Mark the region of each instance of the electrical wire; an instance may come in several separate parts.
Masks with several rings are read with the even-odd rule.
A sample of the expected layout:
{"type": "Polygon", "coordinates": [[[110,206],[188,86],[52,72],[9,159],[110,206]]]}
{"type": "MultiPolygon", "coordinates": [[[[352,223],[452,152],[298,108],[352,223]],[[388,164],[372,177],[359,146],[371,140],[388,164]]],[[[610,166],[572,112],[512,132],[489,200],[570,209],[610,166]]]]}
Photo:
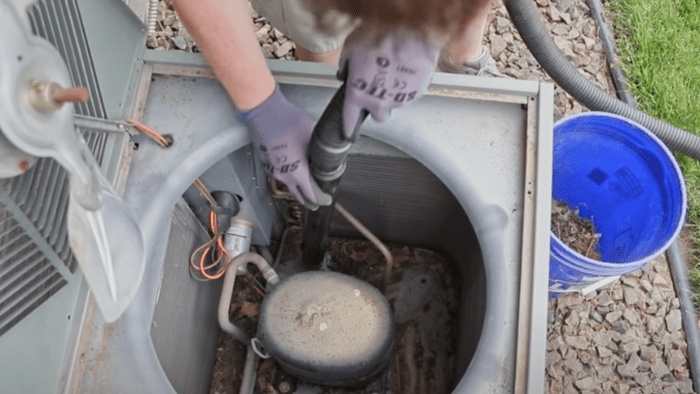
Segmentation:
{"type": "MultiPolygon", "coordinates": [[[[212,233],[212,238],[194,250],[190,256],[190,266],[199,272],[204,279],[211,280],[215,280],[221,278],[225,273],[232,259],[223,242],[223,233],[219,233],[217,218],[214,211],[210,211],[209,215],[210,229],[212,233]],[[210,251],[217,256],[211,264],[205,265],[206,260],[210,251]],[[215,273],[211,274],[207,271],[217,267],[221,268],[215,273]]],[[[132,126],[162,147],[168,147],[172,144],[163,135],[143,124],[133,119],[125,119],[124,121],[132,126]]],[[[194,187],[200,192],[212,207],[217,205],[216,201],[201,180],[198,177],[193,183],[194,187]]]]}
{"type": "Polygon", "coordinates": [[[224,275],[232,260],[231,256],[225,247],[223,241],[223,233],[219,232],[216,214],[211,210],[209,215],[210,225],[210,229],[213,235],[212,238],[194,250],[190,256],[190,266],[196,269],[205,278],[209,280],[215,280],[220,278],[224,275]],[[216,251],[216,258],[210,265],[205,265],[206,258],[213,247],[216,251]],[[206,272],[216,267],[221,267],[214,275],[206,272]]]}
{"type": "Polygon", "coordinates": [[[193,186],[204,196],[207,201],[211,206],[215,206],[216,202],[206,187],[203,183],[200,178],[198,178],[193,182],[193,186]]]}
{"type": "Polygon", "coordinates": [[[171,142],[166,139],[163,135],[143,124],[135,120],[131,119],[125,119],[124,121],[132,126],[137,130],[142,133],[155,142],[160,146],[166,148],[170,146],[171,142]]]}

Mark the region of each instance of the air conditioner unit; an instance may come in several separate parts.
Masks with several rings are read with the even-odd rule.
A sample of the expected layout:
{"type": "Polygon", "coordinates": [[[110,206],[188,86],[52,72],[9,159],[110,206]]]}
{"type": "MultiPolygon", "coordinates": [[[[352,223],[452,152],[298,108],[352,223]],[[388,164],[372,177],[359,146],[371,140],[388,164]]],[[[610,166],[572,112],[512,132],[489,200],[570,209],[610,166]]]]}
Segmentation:
{"type": "MultiPolygon", "coordinates": [[[[266,245],[280,236],[283,227],[263,174],[253,159],[246,128],[234,118],[234,106],[200,54],[145,50],[146,30],[143,24],[121,0],[41,0],[21,7],[34,35],[46,39],[60,52],[73,84],[88,87],[91,100],[74,105],[76,127],[82,132],[105,176],[129,208],[142,232],[146,263],[142,281],[130,305],[116,322],[105,322],[70,248],[66,220],[69,192],[66,172],[55,160],[40,158],[24,173],[0,181],[0,391],[24,393],[208,393],[218,334],[216,310],[221,288],[220,282],[198,282],[189,275],[188,256],[208,235],[181,196],[197,177],[212,189],[231,191],[252,207],[253,244],[266,245]],[[164,149],[129,128],[124,118],[136,119],[172,137],[174,144],[164,149]]],[[[458,267],[464,284],[460,300],[458,344],[455,371],[459,378],[453,393],[522,392],[539,393],[544,391],[551,177],[553,87],[546,83],[436,74],[427,95],[387,123],[366,122],[361,140],[354,146],[337,198],[381,239],[428,247],[441,252],[458,267]]],[[[270,61],[269,66],[288,99],[318,118],[339,85],[330,66],[300,62],[270,61]]],[[[357,233],[339,218],[331,223],[331,234],[350,237],[357,233]]]]}

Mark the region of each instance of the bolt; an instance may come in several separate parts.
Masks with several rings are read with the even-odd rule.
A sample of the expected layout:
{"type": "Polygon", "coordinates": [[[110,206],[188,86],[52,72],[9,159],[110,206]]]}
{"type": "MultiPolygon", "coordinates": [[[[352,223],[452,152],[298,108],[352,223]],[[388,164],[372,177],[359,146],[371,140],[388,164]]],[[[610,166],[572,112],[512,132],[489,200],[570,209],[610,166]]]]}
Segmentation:
{"type": "Polygon", "coordinates": [[[278,387],[280,392],[283,393],[287,393],[290,391],[291,387],[289,383],[287,382],[281,382],[278,387]]]}
{"type": "Polygon", "coordinates": [[[23,160],[19,162],[18,166],[20,170],[20,171],[24,172],[28,170],[29,168],[29,164],[27,161],[23,160]]]}

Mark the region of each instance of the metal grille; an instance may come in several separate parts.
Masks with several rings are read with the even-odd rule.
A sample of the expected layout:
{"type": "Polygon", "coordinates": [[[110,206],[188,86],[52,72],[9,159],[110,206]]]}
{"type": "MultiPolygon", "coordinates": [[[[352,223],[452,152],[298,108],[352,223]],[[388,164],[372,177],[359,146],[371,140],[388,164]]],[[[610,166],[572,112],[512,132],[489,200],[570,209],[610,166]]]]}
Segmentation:
{"type": "MultiPolygon", "coordinates": [[[[29,170],[23,175],[2,181],[2,186],[4,190],[23,212],[73,274],[78,264],[73,257],[67,241],[66,215],[69,196],[68,174],[57,162],[49,158],[42,158],[29,170]]],[[[89,131],[81,131],[99,164],[102,158],[106,137],[105,133],[89,131]]],[[[0,250],[6,246],[0,241],[0,250]]]]}
{"type": "MultiPolygon", "coordinates": [[[[21,176],[5,181],[3,185],[4,190],[27,217],[46,241],[73,273],[76,265],[68,245],[65,219],[68,202],[68,177],[66,172],[58,163],[51,159],[40,159],[31,169],[21,176]]],[[[1,243],[0,249],[12,248],[11,244],[1,243]]]]}
{"type": "MultiPolygon", "coordinates": [[[[69,197],[69,175],[54,159],[42,158],[29,170],[21,176],[2,180],[0,193],[5,193],[14,204],[11,208],[0,203],[0,336],[48,299],[67,283],[64,277],[59,273],[54,264],[64,264],[70,273],[74,273],[78,266],[69,245],[66,219],[69,197]],[[61,259],[52,263],[50,259],[27,233],[36,230],[45,244],[55,252],[54,258],[61,259]],[[31,228],[23,227],[16,217],[20,215],[26,218],[31,228]]],[[[81,130],[97,161],[101,163],[107,135],[103,132],[81,130]]]]}
{"type": "MultiPolygon", "coordinates": [[[[68,243],[67,222],[66,216],[69,198],[69,178],[67,173],[54,159],[42,158],[29,170],[20,176],[0,180],[0,196],[4,202],[0,201],[0,335],[4,334],[68,283],[69,275],[75,272],[78,266],[68,243]]],[[[106,114],[76,0],[41,0],[29,7],[28,12],[34,34],[45,38],[59,51],[69,70],[73,85],[86,86],[90,92],[89,102],[75,104],[76,114],[105,119],[106,114]]],[[[102,132],[79,129],[100,164],[106,143],[106,134],[102,132]]]]}
{"type": "Polygon", "coordinates": [[[6,332],[59,290],[68,283],[62,276],[14,218],[4,205],[0,203],[0,256],[0,336],[6,332]]]}
{"type": "Polygon", "coordinates": [[[77,114],[106,119],[106,114],[90,52],[76,0],[42,0],[37,2],[29,8],[28,12],[34,34],[44,38],[50,42],[60,53],[68,67],[71,77],[74,86],[86,86],[90,92],[90,100],[84,103],[75,103],[75,110],[77,114]]]}

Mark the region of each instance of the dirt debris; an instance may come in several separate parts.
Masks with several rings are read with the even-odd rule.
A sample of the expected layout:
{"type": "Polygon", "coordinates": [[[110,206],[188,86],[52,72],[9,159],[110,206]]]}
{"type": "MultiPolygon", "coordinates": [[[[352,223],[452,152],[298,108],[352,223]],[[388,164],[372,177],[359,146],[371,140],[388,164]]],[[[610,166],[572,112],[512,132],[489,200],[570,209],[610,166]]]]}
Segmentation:
{"type": "Polygon", "coordinates": [[[596,249],[599,240],[602,234],[598,233],[593,222],[579,216],[579,210],[570,210],[566,203],[553,200],[552,205],[551,230],[564,244],[584,256],[596,260],[600,261],[601,258],[600,254],[596,249]]]}
{"type": "MultiPolygon", "coordinates": [[[[430,250],[403,245],[387,244],[394,258],[392,276],[386,295],[394,309],[397,326],[397,344],[388,375],[390,393],[418,394],[425,393],[449,393],[454,384],[454,347],[456,343],[459,282],[454,279],[460,276],[444,257],[430,250]]],[[[329,243],[329,251],[334,258],[329,268],[360,278],[377,287],[381,284],[386,262],[381,252],[368,241],[332,238],[329,243]]]]}
{"type": "MultiPolygon", "coordinates": [[[[391,282],[387,290],[387,297],[394,307],[397,324],[397,343],[386,381],[387,393],[447,393],[454,386],[454,350],[456,342],[456,317],[458,305],[459,283],[454,278],[458,277],[447,260],[439,254],[426,249],[390,244],[389,248],[395,258],[391,282]]],[[[385,265],[384,256],[369,241],[332,238],[329,243],[330,269],[360,278],[376,286],[381,283],[385,265]]],[[[236,393],[240,386],[245,355],[245,347],[235,342],[225,334],[221,334],[210,394],[236,393]]],[[[248,333],[253,335],[257,322],[257,315],[262,297],[254,287],[255,280],[242,280],[236,282],[231,308],[231,319],[248,333]]],[[[275,393],[275,384],[278,377],[278,368],[272,358],[258,363],[255,393],[275,393]]],[[[335,394],[365,394],[365,389],[355,389],[314,386],[301,382],[301,386],[314,393],[335,394]]],[[[299,238],[295,232],[287,237],[283,261],[295,261],[299,252],[299,238]]],[[[256,272],[249,272],[251,278],[256,278],[256,272]]]]}
{"type": "Polygon", "coordinates": [[[228,335],[223,333],[219,335],[216,359],[209,391],[210,394],[237,394],[241,384],[244,365],[244,356],[246,347],[235,341],[228,335]]]}
{"type": "MultiPolygon", "coordinates": [[[[241,384],[245,361],[246,347],[242,344],[232,339],[228,334],[220,332],[215,362],[209,394],[237,394],[241,384]]],[[[234,288],[233,297],[228,317],[239,327],[251,336],[255,334],[259,309],[264,294],[257,283],[261,281],[262,276],[253,264],[249,264],[246,275],[238,276],[234,288]]]]}

